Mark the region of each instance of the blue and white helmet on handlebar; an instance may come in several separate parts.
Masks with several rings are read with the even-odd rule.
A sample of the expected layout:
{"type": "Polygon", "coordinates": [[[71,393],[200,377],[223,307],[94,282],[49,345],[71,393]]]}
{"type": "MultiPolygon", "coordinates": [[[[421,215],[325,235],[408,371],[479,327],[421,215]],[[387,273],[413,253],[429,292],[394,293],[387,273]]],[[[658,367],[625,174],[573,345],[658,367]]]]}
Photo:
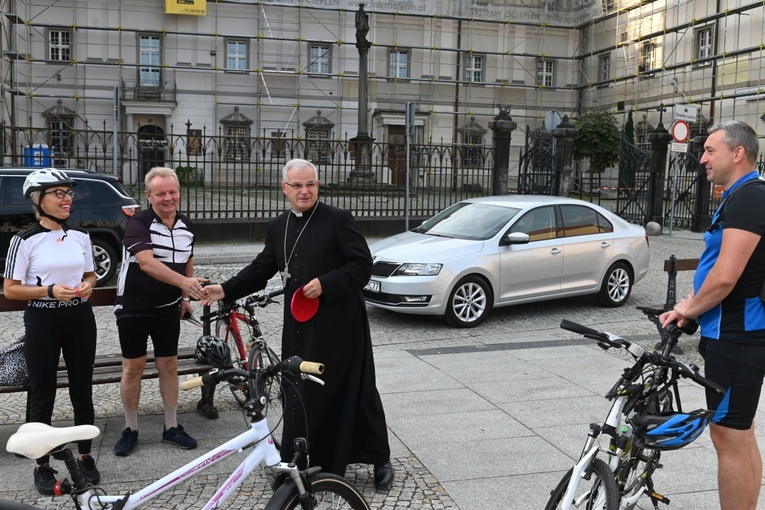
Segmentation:
{"type": "Polygon", "coordinates": [[[703,432],[714,414],[714,410],[699,409],[688,413],[682,413],[673,411],[656,414],[646,413],[632,417],[629,421],[633,426],[635,446],[659,450],[672,450],[681,448],[689,444],[699,437],[703,432]]]}

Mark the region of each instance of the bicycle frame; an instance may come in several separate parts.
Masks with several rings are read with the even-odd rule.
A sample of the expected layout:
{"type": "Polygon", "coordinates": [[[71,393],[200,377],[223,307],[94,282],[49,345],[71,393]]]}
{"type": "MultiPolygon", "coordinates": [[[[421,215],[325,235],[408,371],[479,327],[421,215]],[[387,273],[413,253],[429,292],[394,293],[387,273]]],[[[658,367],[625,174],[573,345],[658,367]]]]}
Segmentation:
{"type": "MultiPolygon", "coordinates": [[[[568,485],[568,489],[561,503],[562,509],[568,510],[574,502],[574,494],[580,480],[588,473],[592,461],[599,452],[604,452],[611,457],[608,464],[611,471],[615,472],[624,449],[618,445],[615,451],[601,447],[596,441],[603,432],[617,440],[619,436],[616,432],[621,427],[623,405],[627,402],[628,396],[620,396],[615,398],[603,427],[591,427],[588,433],[588,437],[579,460],[575,465],[568,485]]],[[[576,501],[577,507],[582,501],[576,501]]],[[[587,497],[586,493],[581,497],[587,497]]],[[[641,492],[638,497],[642,496],[641,492]]]]}
{"type": "Polygon", "coordinates": [[[239,325],[240,320],[249,325],[250,323],[250,319],[236,310],[231,310],[230,313],[220,319],[224,321],[226,326],[226,333],[223,339],[226,343],[229,343],[229,333],[233,339],[233,342],[239,354],[239,358],[242,362],[242,366],[245,370],[249,369],[248,364],[248,354],[245,345],[245,340],[242,335],[239,325]]]}
{"type": "Polygon", "coordinates": [[[243,460],[204,506],[205,510],[218,508],[240,486],[244,479],[263,464],[265,469],[270,470],[273,474],[288,473],[297,486],[301,495],[306,490],[297,468],[281,461],[280,455],[273,442],[265,419],[251,423],[250,429],[140,490],[127,496],[102,495],[89,491],[76,496],[82,508],[94,510],[103,510],[105,504],[124,503],[123,510],[137,508],[176,485],[185,481],[218,462],[254,444],[253,451],[243,460]]]}

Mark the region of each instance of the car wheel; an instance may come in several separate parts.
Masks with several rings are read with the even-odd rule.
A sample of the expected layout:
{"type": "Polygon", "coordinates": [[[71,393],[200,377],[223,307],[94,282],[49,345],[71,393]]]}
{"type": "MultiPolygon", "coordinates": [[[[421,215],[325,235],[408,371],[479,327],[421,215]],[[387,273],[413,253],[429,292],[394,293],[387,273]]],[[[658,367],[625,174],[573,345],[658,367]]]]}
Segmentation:
{"type": "Polygon", "coordinates": [[[103,286],[112,280],[116,272],[118,261],[117,255],[114,249],[105,241],[94,237],[91,241],[93,246],[93,251],[95,267],[95,271],[97,278],[97,286],[103,286]]]}
{"type": "Polygon", "coordinates": [[[626,302],[630,295],[633,283],[632,275],[627,265],[622,262],[617,262],[609,268],[604,277],[600,291],[597,298],[599,304],[606,307],[618,307],[622,305],[626,302]]]}
{"type": "Polygon", "coordinates": [[[444,316],[448,323],[455,327],[466,328],[475,327],[485,320],[493,306],[493,298],[488,282],[477,276],[471,275],[463,278],[456,284],[449,297],[446,311],[444,316]]]}

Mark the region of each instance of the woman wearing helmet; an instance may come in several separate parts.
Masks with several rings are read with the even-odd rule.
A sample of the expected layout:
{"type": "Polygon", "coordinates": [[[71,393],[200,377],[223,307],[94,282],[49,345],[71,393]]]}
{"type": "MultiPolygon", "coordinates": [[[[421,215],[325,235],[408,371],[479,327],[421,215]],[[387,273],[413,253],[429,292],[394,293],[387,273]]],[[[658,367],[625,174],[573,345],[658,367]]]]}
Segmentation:
{"type": "MultiPolygon", "coordinates": [[[[68,370],[69,390],[76,425],[94,424],[94,410],[92,396],[92,376],[96,345],[96,324],[89,298],[96,283],[91,242],[88,233],[66,226],[73,200],[75,182],[63,171],[51,168],[31,171],[23,186],[23,195],[32,201],[39,223],[16,234],[11,241],[4,273],[4,295],[8,299],[29,301],[24,313],[25,335],[25,356],[29,374],[29,402],[26,421],[50,424],[54,407],[59,357],[62,352],[68,370]]],[[[34,484],[41,494],[53,495],[57,472],[50,468],[48,455],[38,459],[34,472],[34,484]]],[[[100,475],[90,454],[92,440],[78,442],[79,457],[78,461],[88,483],[98,484],[100,475]]]]}

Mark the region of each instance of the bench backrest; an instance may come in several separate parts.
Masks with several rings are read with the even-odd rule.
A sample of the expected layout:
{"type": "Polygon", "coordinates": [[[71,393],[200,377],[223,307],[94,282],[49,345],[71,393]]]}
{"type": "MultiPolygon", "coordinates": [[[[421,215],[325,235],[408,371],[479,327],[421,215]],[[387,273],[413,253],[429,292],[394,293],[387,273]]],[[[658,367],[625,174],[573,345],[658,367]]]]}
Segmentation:
{"type": "Polygon", "coordinates": [[[676,303],[676,277],[678,271],[684,271],[695,270],[698,266],[699,262],[699,258],[691,259],[677,259],[674,254],[669,257],[671,258],[664,260],[664,271],[668,273],[668,282],[666,299],[664,309],[668,311],[673,309],[676,303]]]}

